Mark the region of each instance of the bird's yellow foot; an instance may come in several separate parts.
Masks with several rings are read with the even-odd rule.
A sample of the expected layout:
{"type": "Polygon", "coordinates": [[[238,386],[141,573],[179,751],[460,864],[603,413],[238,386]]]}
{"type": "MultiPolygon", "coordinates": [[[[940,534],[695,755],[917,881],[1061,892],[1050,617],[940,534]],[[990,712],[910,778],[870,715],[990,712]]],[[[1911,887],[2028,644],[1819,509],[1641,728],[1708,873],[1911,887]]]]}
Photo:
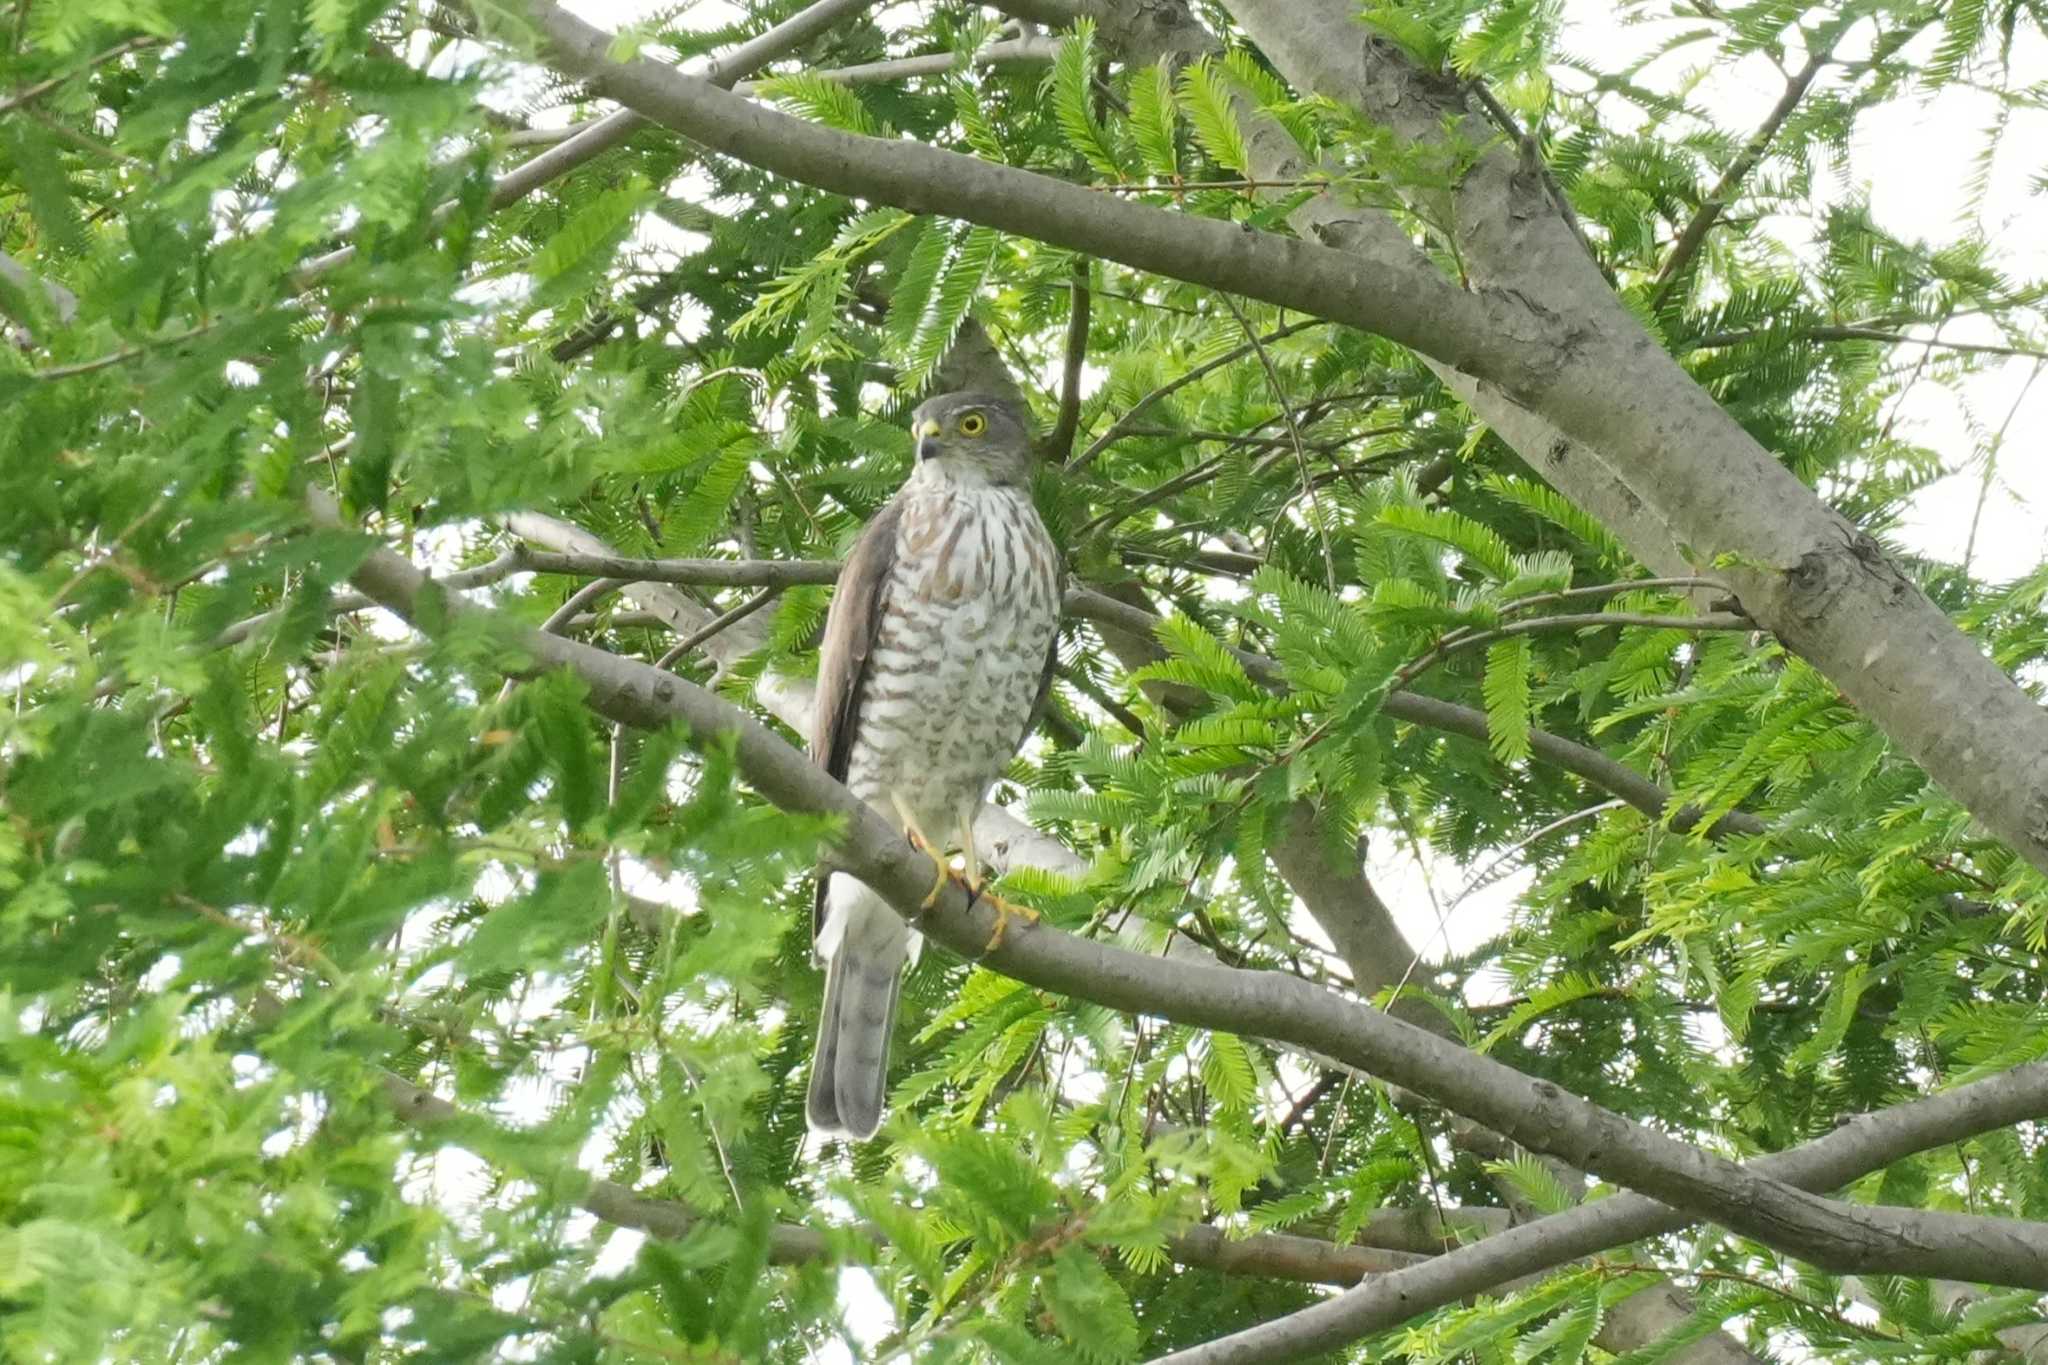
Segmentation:
{"type": "Polygon", "coordinates": [[[976,888],[974,892],[976,899],[985,900],[995,909],[997,918],[994,931],[984,949],[984,953],[993,951],[1002,943],[1010,922],[1014,919],[1030,924],[1037,924],[1041,918],[1040,913],[1031,907],[1014,904],[993,893],[976,888]]]}
{"type": "Polygon", "coordinates": [[[934,909],[949,882],[961,880],[950,864],[914,827],[905,832],[911,846],[933,860],[936,873],[934,884],[931,890],[920,904],[920,914],[927,913],[934,909]]]}

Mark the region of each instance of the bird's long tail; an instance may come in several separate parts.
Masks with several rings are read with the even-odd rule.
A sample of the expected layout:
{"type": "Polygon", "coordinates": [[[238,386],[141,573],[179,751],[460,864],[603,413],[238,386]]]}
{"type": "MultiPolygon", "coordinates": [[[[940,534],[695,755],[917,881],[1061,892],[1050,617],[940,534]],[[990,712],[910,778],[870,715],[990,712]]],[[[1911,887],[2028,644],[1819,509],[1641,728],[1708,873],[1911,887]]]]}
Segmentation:
{"type": "Polygon", "coordinates": [[[807,1102],[808,1124],[816,1132],[867,1140],[878,1130],[886,1097],[888,1053],[910,932],[902,917],[866,887],[844,874],[833,877],[825,932],[820,936],[819,949],[829,960],[817,1047],[814,1051],[807,1102]]]}

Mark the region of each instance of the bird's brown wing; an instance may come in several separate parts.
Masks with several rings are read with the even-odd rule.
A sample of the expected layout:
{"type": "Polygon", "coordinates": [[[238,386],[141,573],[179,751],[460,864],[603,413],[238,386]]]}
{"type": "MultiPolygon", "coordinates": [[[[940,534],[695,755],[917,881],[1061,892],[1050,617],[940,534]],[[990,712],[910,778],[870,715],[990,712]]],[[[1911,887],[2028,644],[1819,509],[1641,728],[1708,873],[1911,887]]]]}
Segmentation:
{"type": "MultiPolygon", "coordinates": [[[[833,778],[842,782],[847,778],[851,745],[859,730],[860,698],[869,660],[881,627],[883,594],[893,568],[902,503],[898,497],[886,504],[860,536],[838,579],[821,647],[810,747],[811,756],[833,778]]],[[[815,882],[813,923],[814,940],[823,927],[828,871],[821,865],[815,882]]]]}

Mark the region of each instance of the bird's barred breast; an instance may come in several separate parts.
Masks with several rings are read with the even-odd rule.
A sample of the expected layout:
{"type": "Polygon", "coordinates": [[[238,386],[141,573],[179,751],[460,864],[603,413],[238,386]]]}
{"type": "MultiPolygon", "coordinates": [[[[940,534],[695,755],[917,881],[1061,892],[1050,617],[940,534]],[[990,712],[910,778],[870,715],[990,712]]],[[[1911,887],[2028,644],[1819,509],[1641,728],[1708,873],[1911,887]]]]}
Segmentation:
{"type": "Polygon", "coordinates": [[[860,731],[849,756],[848,784],[857,795],[886,809],[892,791],[909,803],[920,824],[939,838],[965,803],[978,803],[1014,754],[1033,704],[1058,617],[1056,552],[1025,492],[1010,488],[939,492],[916,498],[904,508],[894,567],[884,593],[880,626],[862,690],[860,731]]]}

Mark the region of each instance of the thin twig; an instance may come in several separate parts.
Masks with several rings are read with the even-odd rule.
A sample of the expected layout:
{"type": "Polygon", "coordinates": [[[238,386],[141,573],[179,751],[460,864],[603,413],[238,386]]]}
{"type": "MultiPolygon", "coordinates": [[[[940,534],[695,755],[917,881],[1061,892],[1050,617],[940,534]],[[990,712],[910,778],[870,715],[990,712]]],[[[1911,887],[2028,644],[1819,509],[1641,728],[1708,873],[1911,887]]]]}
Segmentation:
{"type": "MultiPolygon", "coordinates": [[[[503,208],[619,145],[648,121],[632,110],[624,109],[577,127],[570,138],[494,180],[488,201],[491,210],[503,208]]],[[[875,0],[819,0],[814,4],[690,74],[725,89],[802,45],[847,17],[870,7],[875,0]]],[[[350,244],[304,263],[290,277],[295,290],[310,289],[319,279],[354,260],[357,248],[350,244]]],[[[435,210],[436,221],[456,211],[456,201],[448,201],[435,210]]]]}
{"type": "MultiPolygon", "coordinates": [[[[1147,394],[1123,414],[1120,419],[1064,466],[1069,473],[1086,467],[1109,446],[1126,434],[1139,416],[1159,401],[1212,372],[1236,361],[1251,353],[1254,346],[1247,344],[1197,366],[1147,394]]],[[[1262,344],[1270,344],[1310,328],[1327,324],[1321,319],[1304,319],[1275,330],[1258,339],[1262,344]]]]}
{"type": "Polygon", "coordinates": [[[1181,194],[1199,191],[1229,190],[1240,191],[1308,189],[1327,190],[1346,182],[1327,176],[1280,180],[1264,180],[1249,178],[1197,181],[1181,180],[1105,183],[1090,184],[1087,188],[1107,193],[1156,193],[1181,194]]]}
{"type": "Polygon", "coordinates": [[[1231,313],[1245,334],[1264,372],[1276,402],[1284,416],[1303,491],[1309,502],[1310,515],[1319,539],[1326,572],[1326,586],[1333,595],[1337,590],[1337,578],[1329,532],[1319,494],[1310,473],[1298,423],[1277,370],[1268,352],[1237,303],[1226,294],[1218,294],[1218,298],[1231,313]]]}
{"type": "Polygon", "coordinates": [[[210,321],[201,323],[176,335],[125,348],[92,360],[33,371],[30,377],[38,381],[58,381],[111,368],[163,348],[177,345],[195,338],[211,330],[216,324],[210,321]]]}
{"type": "Polygon", "coordinates": [[[1468,83],[1468,88],[1500,130],[1514,140],[1525,166],[1533,167],[1540,176],[1561,217],[1590,260],[1613,282],[1613,278],[1586,233],[1562,186],[1542,156],[1536,137],[1522,128],[1518,120],[1499,101],[1483,81],[1475,78],[1468,83]]]}
{"type": "MultiPolygon", "coordinates": [[[[1026,36],[992,43],[972,54],[932,53],[836,68],[817,68],[797,74],[847,85],[873,84],[920,76],[941,75],[969,68],[993,68],[1011,65],[1027,65],[1050,61],[1057,55],[1059,41],[1042,36],[1026,36]]],[[[523,129],[509,133],[502,145],[513,147],[548,147],[566,142],[588,127],[588,123],[559,128],[523,129]]],[[[758,97],[769,79],[742,81],[732,87],[736,94],[758,97]]]]}
{"type": "Polygon", "coordinates": [[[1079,424],[1081,397],[1080,389],[1086,360],[1091,308],[1088,258],[1076,255],[1072,268],[1070,314],[1065,339],[1060,405],[1054,428],[1041,445],[1042,455],[1048,461],[1065,462],[1072,452],[1072,446],[1079,424]]]}
{"type": "Polygon", "coordinates": [[[1451,653],[1515,636],[1558,630],[1631,626],[1648,628],[1708,631],[1753,630],[1757,624],[1749,617],[1732,613],[1711,613],[1699,616],[1672,616],[1636,613],[1604,612],[1569,614],[1516,621],[1491,629],[1449,633],[1427,652],[1394,674],[1393,686],[1401,689],[1451,653]]]}
{"type": "Polygon", "coordinates": [[[543,633],[564,634],[579,614],[592,607],[605,597],[631,584],[632,580],[625,578],[608,577],[597,579],[580,587],[545,619],[539,628],[543,633]]]}
{"type": "Polygon", "coordinates": [[[804,584],[830,584],[837,580],[840,564],[831,560],[743,560],[672,558],[646,559],[623,556],[526,551],[520,566],[531,572],[622,577],[638,582],[691,586],[786,587],[804,584]]]}
{"type": "Polygon", "coordinates": [[[1664,306],[1679,278],[1729,204],[1744,179],[1766,153],[1774,137],[1799,104],[1829,59],[1833,47],[1824,44],[1811,53],[1805,67],[1788,79],[1785,90],[1764,121],[1724,171],[1678,237],[1653,282],[1651,305],[1653,311],[1664,306]]]}
{"type": "MultiPolygon", "coordinates": [[[[1181,430],[1162,426],[1138,425],[1130,428],[1126,434],[1131,436],[1181,440],[1205,444],[1217,444],[1264,449],[1287,448],[1291,443],[1289,437],[1262,435],[1251,429],[1241,434],[1204,429],[1181,430]]],[[[1408,429],[1400,424],[1371,428],[1328,439],[1306,442],[1306,448],[1313,453],[1326,453],[1356,441],[1395,434],[1408,429]]],[[[1311,413],[1312,404],[1304,404],[1300,411],[1301,420],[1310,425],[1327,413],[1311,413]]]]}
{"type": "MultiPolygon", "coordinates": [[[[439,576],[434,580],[441,588],[458,590],[494,584],[526,568],[524,547],[514,546],[483,565],[439,576]]],[[[279,607],[231,624],[214,637],[209,648],[225,648],[241,642],[257,631],[283,618],[286,608],[279,607]]],[[[376,603],[364,595],[352,591],[337,594],[327,603],[330,614],[341,614],[376,607],[376,603]]]]}
{"type": "Polygon", "coordinates": [[[1985,467],[1972,515],[1961,567],[1967,576],[1972,561],[1984,510],[1995,478],[1998,456],[2008,431],[2036,381],[2040,378],[2044,364],[2037,361],[1986,450],[1985,467]]]}
{"type": "Polygon", "coordinates": [[[1848,324],[1786,329],[1758,328],[1710,334],[1692,343],[1692,350],[1724,349],[1763,339],[1826,341],[1865,340],[1894,345],[1915,345],[1967,353],[2048,360],[2048,350],[1992,343],[1974,343],[1942,340],[1937,336],[1924,338],[1907,335],[1881,327],[1848,324]]]}
{"type": "Polygon", "coordinates": [[[711,621],[699,630],[674,645],[656,661],[655,668],[667,669],[679,659],[729,627],[751,615],[774,599],[783,589],[779,586],[771,585],[711,621]]]}
{"type": "Polygon", "coordinates": [[[21,90],[0,102],[0,115],[4,115],[34,102],[70,79],[131,53],[159,45],[166,40],[155,36],[141,36],[126,40],[97,54],[78,67],[60,73],[21,90]]]}
{"type": "MultiPolygon", "coordinates": [[[[1203,462],[1097,515],[1073,534],[1076,541],[1081,540],[1099,528],[1119,523],[1142,511],[1208,479],[1226,462],[1228,455],[1219,455],[1203,462]]],[[[1309,448],[1321,453],[1337,450],[1352,441],[1371,439],[1391,432],[1390,428],[1374,428],[1335,440],[1310,443],[1309,448]]],[[[1263,445],[1279,447],[1279,456],[1285,456],[1289,443],[1286,438],[1236,438],[1256,441],[1263,445]]],[[[1254,478],[1266,471],[1277,456],[1264,456],[1250,470],[1254,478]]],[[[1234,439],[1211,433],[1165,433],[1172,435],[1184,434],[1195,440],[1234,439]]],[[[1344,468],[1344,472],[1356,474],[1376,461],[1368,461],[1344,468]]],[[[1404,459],[1413,452],[1402,451],[1394,453],[1404,459]]],[[[1132,435],[1148,434],[1133,428],[1132,435]]],[[[1320,476],[1314,481],[1319,485],[1324,481],[1320,476]]]]}

